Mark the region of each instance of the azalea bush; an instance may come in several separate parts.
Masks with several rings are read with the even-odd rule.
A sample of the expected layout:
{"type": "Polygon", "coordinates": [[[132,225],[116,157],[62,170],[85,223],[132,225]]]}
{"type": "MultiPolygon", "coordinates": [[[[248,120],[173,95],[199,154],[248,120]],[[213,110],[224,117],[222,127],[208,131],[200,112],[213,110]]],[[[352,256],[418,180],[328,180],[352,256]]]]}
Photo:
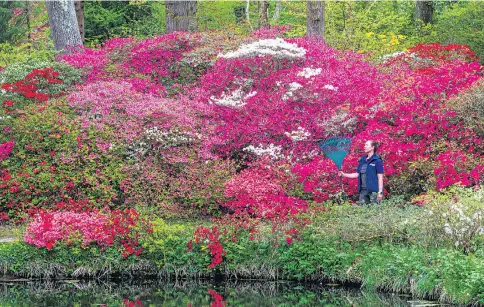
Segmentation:
{"type": "Polygon", "coordinates": [[[24,241],[37,247],[44,247],[50,250],[59,242],[63,242],[68,245],[79,245],[83,248],[87,248],[91,243],[103,249],[112,246],[118,248],[125,258],[132,254],[138,257],[143,250],[139,242],[141,234],[151,230],[149,223],[140,217],[138,213],[133,209],[126,210],[118,210],[103,212],[95,210],[91,211],[87,210],[81,212],[69,211],[39,212],[28,225],[24,238],[24,241]]]}
{"type": "Polygon", "coordinates": [[[465,126],[473,130],[480,138],[484,138],[484,128],[483,124],[484,120],[484,80],[480,79],[469,88],[452,97],[452,98],[447,101],[447,106],[456,111],[456,120],[461,121],[465,124],[465,126]]]}
{"type": "Polygon", "coordinates": [[[0,162],[2,171],[1,194],[0,206],[12,217],[24,218],[29,209],[52,208],[56,202],[88,198],[98,207],[122,202],[119,185],[123,177],[121,173],[121,152],[118,148],[107,151],[97,143],[106,143],[110,136],[106,133],[101,133],[93,129],[81,130],[80,122],[74,119],[74,115],[64,102],[59,102],[27,106],[21,111],[26,113],[20,120],[0,121],[3,132],[2,137],[10,144],[6,149],[10,148],[10,153],[7,158],[0,162]]]}
{"type": "MultiPolygon", "coordinates": [[[[365,55],[333,49],[321,41],[309,38],[281,39],[286,28],[258,30],[251,36],[232,39],[230,44],[216,46],[216,38],[229,38],[233,34],[176,33],[148,39],[118,38],[108,40],[100,48],[81,48],[58,58],[64,67],[73,66],[83,73],[82,81],[75,89],[71,87],[76,81],[69,69],[37,68],[20,79],[13,78],[1,86],[8,97],[2,101],[2,143],[3,207],[15,214],[10,208],[52,207],[56,202],[88,198],[98,207],[153,207],[166,216],[179,214],[189,209],[202,214],[241,214],[268,219],[282,218],[306,212],[311,203],[340,198],[341,190],[335,165],[319,151],[315,141],[338,135],[352,137],[352,145],[343,165],[344,172],[353,172],[365,141],[371,139],[382,143],[379,152],[385,163],[386,193],[410,196],[456,184],[469,186],[482,184],[484,145],[477,129],[462,118],[462,110],[449,108],[460,94],[479,87],[482,71],[475,55],[468,47],[460,45],[421,44],[371,63],[365,55]]],[[[356,195],[356,180],[343,179],[343,190],[351,195],[356,195]]]]}

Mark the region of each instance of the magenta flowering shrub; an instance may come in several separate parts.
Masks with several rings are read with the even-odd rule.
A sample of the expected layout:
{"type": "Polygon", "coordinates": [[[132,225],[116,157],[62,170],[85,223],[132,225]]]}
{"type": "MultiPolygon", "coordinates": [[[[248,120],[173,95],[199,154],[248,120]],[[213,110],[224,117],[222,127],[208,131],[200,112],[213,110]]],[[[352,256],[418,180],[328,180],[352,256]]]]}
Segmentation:
{"type": "Polygon", "coordinates": [[[132,254],[138,257],[142,251],[142,247],[138,246],[142,231],[151,232],[151,225],[145,220],[139,217],[139,213],[132,209],[118,210],[103,212],[95,210],[86,210],[82,212],[68,211],[58,211],[54,212],[40,211],[28,225],[23,241],[38,247],[44,247],[50,250],[60,241],[68,245],[75,244],[79,244],[83,249],[91,245],[96,245],[102,248],[113,247],[118,248],[125,258],[132,254]]]}
{"type": "Polygon", "coordinates": [[[29,225],[24,240],[28,243],[40,247],[45,247],[48,249],[52,249],[56,242],[65,238],[68,244],[72,241],[80,240],[85,247],[92,242],[97,242],[102,243],[110,240],[107,234],[102,231],[107,217],[97,212],[88,213],[84,212],[79,213],[73,212],[57,212],[49,213],[41,212],[29,225]]]}
{"type": "Polygon", "coordinates": [[[268,219],[283,218],[303,212],[307,210],[308,206],[306,201],[297,197],[287,195],[288,191],[295,190],[294,178],[277,167],[261,161],[244,170],[226,182],[225,187],[225,195],[232,199],[222,205],[228,208],[237,215],[243,214],[247,214],[268,219]]]}
{"type": "Polygon", "coordinates": [[[139,84],[140,81],[134,79],[146,79],[142,82],[145,83],[144,90],[156,94],[161,94],[156,91],[164,92],[164,86],[161,84],[167,84],[171,85],[171,79],[176,78],[179,72],[177,64],[182,58],[184,53],[189,51],[198,44],[197,35],[187,34],[180,32],[156,37],[151,39],[137,40],[133,38],[115,38],[106,42],[98,49],[94,49],[85,47],[77,49],[71,54],[60,56],[61,60],[77,68],[82,68],[87,75],[85,81],[88,83],[100,81],[113,81],[121,78],[134,80],[133,82],[139,84]]]}
{"type": "Polygon", "coordinates": [[[1,144],[0,145],[0,161],[6,159],[10,154],[11,153],[14,146],[14,142],[12,141],[8,141],[8,142],[1,144]]]}
{"type": "MultiPolygon", "coordinates": [[[[318,40],[307,38],[281,39],[282,28],[261,30],[248,37],[231,38],[229,34],[177,33],[141,40],[130,38],[110,40],[97,49],[85,48],[61,57],[62,61],[83,70],[86,75],[84,82],[66,96],[67,105],[38,93],[39,106],[19,110],[23,118],[0,121],[3,133],[0,143],[15,142],[15,148],[3,149],[1,204],[5,211],[16,207],[49,207],[59,201],[90,198],[99,206],[153,206],[176,214],[187,208],[197,208],[203,213],[221,211],[270,218],[291,215],[306,210],[309,201],[321,202],[341,192],[336,166],[320,152],[315,141],[332,136],[352,137],[352,147],[343,165],[344,172],[354,172],[365,141],[371,139],[381,143],[379,151],[384,161],[387,193],[419,194],[430,189],[441,189],[453,184],[474,185],[483,183],[484,144],[476,129],[462,118],[462,110],[450,109],[447,102],[481,81],[482,69],[473,53],[466,46],[431,44],[417,46],[404,53],[373,64],[363,55],[335,50],[318,40]],[[29,126],[38,127],[28,134],[29,126]],[[64,109],[55,115],[60,104],[64,109]]],[[[347,193],[356,194],[356,180],[343,179],[343,187],[347,193]]],[[[15,105],[10,99],[2,102],[2,114],[8,114],[15,105]]]]}
{"type": "MultiPolygon", "coordinates": [[[[207,126],[217,135],[207,140],[208,144],[223,156],[236,151],[245,151],[293,162],[292,171],[298,175],[305,192],[313,193],[316,200],[322,200],[339,191],[336,175],[337,171],[331,161],[320,156],[313,140],[336,135],[346,135],[354,138],[350,155],[346,159],[345,170],[352,173],[365,140],[372,139],[382,143],[380,151],[384,159],[387,177],[411,177],[410,167],[416,162],[426,159],[435,160],[438,155],[446,150],[465,150],[474,158],[467,161],[465,175],[456,178],[452,173],[442,172],[435,179],[439,188],[455,183],[466,185],[479,183],[480,179],[473,170],[482,166],[482,140],[460,122],[452,120],[456,112],[450,112],[445,108],[444,99],[468,87],[480,78],[481,67],[466,53],[460,56],[457,48],[452,49],[453,56],[438,56],[440,49],[429,55],[422,51],[418,55],[427,65],[415,67],[405,64],[405,56],[376,68],[366,63],[362,57],[351,53],[339,53],[320,42],[311,42],[303,39],[289,41],[277,40],[265,40],[243,46],[236,51],[221,55],[210,71],[201,79],[201,89],[196,89],[208,106],[207,126]]],[[[355,180],[345,182],[347,191],[356,191],[355,180]]],[[[390,192],[398,190],[398,181],[391,180],[388,187],[390,192]]],[[[412,193],[422,193],[422,186],[407,189],[412,193]]]]}

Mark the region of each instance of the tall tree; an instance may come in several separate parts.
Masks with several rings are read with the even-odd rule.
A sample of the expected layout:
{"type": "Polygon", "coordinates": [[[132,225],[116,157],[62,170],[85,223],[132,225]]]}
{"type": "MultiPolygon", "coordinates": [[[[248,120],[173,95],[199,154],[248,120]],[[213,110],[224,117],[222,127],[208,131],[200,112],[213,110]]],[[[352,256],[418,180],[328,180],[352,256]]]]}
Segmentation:
{"type": "Polygon", "coordinates": [[[74,4],[75,4],[76,19],[77,19],[78,26],[82,42],[84,42],[85,38],[84,19],[84,5],[83,0],[75,0],[74,4]]]}
{"type": "Polygon", "coordinates": [[[258,28],[262,28],[270,26],[269,25],[268,18],[268,14],[269,2],[266,0],[259,0],[258,3],[258,7],[259,19],[258,28]]]}
{"type": "Polygon", "coordinates": [[[427,0],[423,1],[424,0],[420,1],[416,1],[416,17],[417,21],[419,20],[425,24],[432,23],[432,17],[434,8],[431,0],[427,0]]]}
{"type": "Polygon", "coordinates": [[[166,32],[169,33],[176,31],[197,31],[198,27],[196,17],[197,5],[196,1],[177,1],[171,0],[165,2],[166,6],[166,32]]]}
{"type": "Polygon", "coordinates": [[[63,50],[68,53],[69,52],[68,47],[82,45],[82,42],[79,30],[75,11],[74,0],[58,0],[54,1],[46,1],[46,5],[48,13],[52,38],[53,36],[55,50],[63,50]]]}
{"type": "Polygon", "coordinates": [[[307,29],[306,36],[314,36],[324,38],[325,20],[325,5],[324,1],[307,1],[307,29]]]}
{"type": "Polygon", "coordinates": [[[276,4],[273,16],[273,18],[272,18],[274,22],[279,21],[282,9],[282,0],[276,0],[276,4]]]}

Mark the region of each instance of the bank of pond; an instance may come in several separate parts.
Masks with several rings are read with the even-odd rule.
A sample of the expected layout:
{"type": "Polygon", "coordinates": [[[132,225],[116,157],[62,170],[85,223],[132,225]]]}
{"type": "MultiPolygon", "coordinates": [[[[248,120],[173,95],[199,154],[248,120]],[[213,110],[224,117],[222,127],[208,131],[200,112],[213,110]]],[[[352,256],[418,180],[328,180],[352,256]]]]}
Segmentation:
{"type": "MultiPolygon", "coordinates": [[[[0,263],[3,273],[11,276],[5,280],[2,300],[33,300],[27,287],[11,282],[12,278],[41,279],[40,284],[46,285],[59,283],[58,279],[93,279],[105,281],[115,277],[122,280],[143,279],[152,279],[165,281],[186,279],[196,283],[202,280],[225,280],[231,282],[251,279],[262,285],[276,281],[296,281],[311,284],[331,284],[350,285],[371,294],[371,300],[377,300],[380,292],[408,295],[408,300],[429,299],[444,303],[475,305],[484,304],[484,248],[466,254],[454,249],[444,248],[425,249],[421,247],[394,243],[345,243],[318,238],[307,237],[303,240],[274,247],[263,241],[247,241],[246,247],[226,246],[223,262],[214,268],[208,268],[211,259],[203,248],[185,251],[186,245],[178,250],[148,248],[138,257],[132,256],[125,258],[114,249],[101,250],[95,247],[83,248],[58,245],[51,250],[37,248],[20,241],[0,244],[0,263]]],[[[326,299],[333,300],[332,295],[320,297],[317,293],[308,290],[294,291],[289,289],[288,293],[280,292],[266,301],[270,305],[273,301],[293,303],[301,300],[309,305],[322,303],[326,299]]],[[[60,290],[59,295],[64,299],[93,300],[100,303],[96,297],[89,297],[81,291],[73,294],[70,290],[60,290]]],[[[334,298],[335,305],[351,305],[352,300],[365,302],[366,296],[362,294],[351,295],[349,300],[340,297],[334,298]]],[[[229,297],[237,303],[246,299],[249,306],[255,297],[239,298],[229,291],[229,297]]],[[[75,289],[75,283],[60,282],[63,289],[75,289]]],[[[178,290],[174,289],[160,295],[166,300],[178,290]]],[[[184,296],[188,302],[192,298],[198,307],[203,299],[184,296]]],[[[197,290],[203,298],[208,292],[202,287],[197,290]]],[[[156,301],[157,291],[147,295],[156,301]]],[[[400,304],[405,307],[407,297],[400,304]]],[[[369,306],[369,302],[355,305],[369,306]]],[[[117,293],[114,300],[121,298],[117,293]]],[[[132,299],[134,295],[125,295],[132,299]]],[[[215,288],[209,288],[218,293],[215,288]]]]}

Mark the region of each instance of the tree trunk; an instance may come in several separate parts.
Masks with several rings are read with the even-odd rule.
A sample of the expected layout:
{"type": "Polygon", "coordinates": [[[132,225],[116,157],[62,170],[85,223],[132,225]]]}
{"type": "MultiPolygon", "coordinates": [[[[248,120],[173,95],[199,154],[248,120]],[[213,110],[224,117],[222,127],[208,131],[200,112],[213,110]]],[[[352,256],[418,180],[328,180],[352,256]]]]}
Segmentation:
{"type": "Polygon", "coordinates": [[[85,40],[84,18],[84,5],[83,0],[75,0],[74,4],[75,4],[76,19],[77,19],[79,31],[81,38],[82,42],[86,41],[85,40]]]}
{"type": "Polygon", "coordinates": [[[250,7],[250,0],[246,0],[246,19],[247,23],[251,24],[250,23],[250,11],[249,13],[250,7]]]}
{"type": "Polygon", "coordinates": [[[53,36],[55,50],[64,50],[65,53],[69,53],[68,46],[74,47],[82,44],[82,42],[78,26],[76,16],[74,2],[73,0],[58,0],[54,1],[46,1],[46,6],[48,13],[52,38],[53,36]]]}
{"type": "Polygon", "coordinates": [[[274,22],[277,22],[280,18],[281,13],[282,9],[282,0],[276,0],[276,5],[272,20],[273,19],[274,22]]]}
{"type": "Polygon", "coordinates": [[[166,32],[169,33],[177,31],[197,31],[198,27],[196,17],[197,5],[197,1],[176,1],[172,0],[170,1],[166,1],[166,32]]]}
{"type": "Polygon", "coordinates": [[[307,1],[307,29],[306,36],[315,36],[319,37],[324,38],[325,20],[325,5],[324,1],[307,1]]]}
{"type": "Polygon", "coordinates": [[[416,6],[416,15],[417,23],[419,19],[424,24],[432,23],[433,7],[432,1],[428,1],[417,1],[416,6]]]}
{"type": "Polygon", "coordinates": [[[267,27],[269,26],[268,17],[268,12],[269,4],[267,0],[259,0],[258,3],[259,21],[258,28],[262,28],[267,27]]]}

